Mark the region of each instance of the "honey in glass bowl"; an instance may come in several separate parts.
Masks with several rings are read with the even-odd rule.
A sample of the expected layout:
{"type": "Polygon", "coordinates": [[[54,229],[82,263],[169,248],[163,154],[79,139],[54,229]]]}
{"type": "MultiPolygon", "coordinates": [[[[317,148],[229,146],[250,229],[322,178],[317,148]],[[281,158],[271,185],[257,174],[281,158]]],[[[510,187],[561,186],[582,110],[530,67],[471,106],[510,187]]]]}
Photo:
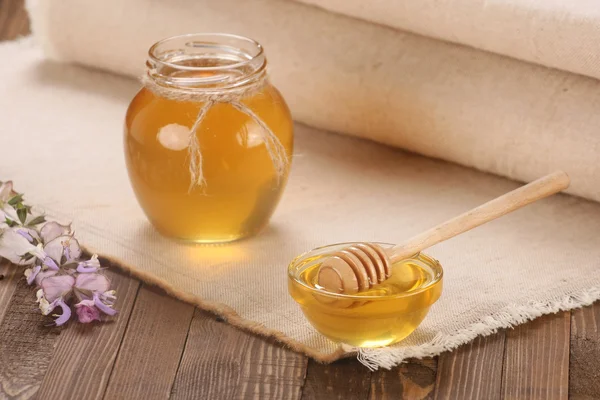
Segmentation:
{"type": "MultiPolygon", "coordinates": [[[[322,261],[337,251],[352,245],[354,243],[344,243],[318,248],[296,258],[288,267],[288,287],[290,295],[298,303],[307,319],[315,329],[325,336],[334,341],[358,347],[381,347],[401,341],[413,332],[425,318],[430,308],[439,298],[442,291],[443,271],[438,261],[422,253],[410,258],[393,264],[391,277],[367,290],[351,295],[338,294],[329,292],[318,286],[318,272],[322,261]]],[[[392,245],[379,244],[384,248],[392,245]]]]}
{"type": "Polygon", "coordinates": [[[140,205],[155,228],[165,236],[196,242],[228,242],[255,234],[266,226],[279,201],[286,184],[293,147],[293,124],[288,107],[278,90],[266,80],[266,60],[262,47],[253,40],[233,35],[219,34],[193,34],[166,39],[152,46],[149,52],[146,80],[159,90],[152,90],[146,85],[132,100],[126,115],[124,142],[126,162],[131,183],[140,205]],[[257,122],[262,122],[272,133],[285,153],[286,164],[284,172],[277,171],[272,158],[273,142],[265,140],[264,127],[257,122]],[[194,153],[190,150],[192,134],[201,152],[202,182],[194,182],[190,165],[194,153]],[[192,131],[201,111],[208,101],[212,101],[197,127],[192,131]],[[161,94],[166,91],[183,94],[175,98],[161,94]],[[239,100],[246,113],[233,104],[239,100]],[[204,101],[190,101],[195,95],[204,101]]]}

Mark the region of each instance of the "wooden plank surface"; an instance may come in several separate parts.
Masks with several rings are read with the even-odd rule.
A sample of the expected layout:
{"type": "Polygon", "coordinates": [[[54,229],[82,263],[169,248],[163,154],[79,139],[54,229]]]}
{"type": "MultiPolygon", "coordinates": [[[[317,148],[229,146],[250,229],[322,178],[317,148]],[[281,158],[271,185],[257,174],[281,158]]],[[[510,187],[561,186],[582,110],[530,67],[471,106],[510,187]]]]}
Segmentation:
{"type": "MultiPolygon", "coordinates": [[[[116,289],[118,297],[115,307],[119,312],[118,316],[111,322],[88,324],[71,323],[64,329],[56,343],[55,351],[49,363],[48,368],[36,397],[44,399],[84,399],[89,400],[102,398],[133,307],[134,302],[140,285],[139,281],[119,273],[108,271],[105,273],[112,279],[112,287],[116,289]]],[[[39,333],[43,337],[45,333],[39,333]]]]}
{"type": "Polygon", "coordinates": [[[528,323],[507,331],[506,336],[506,344],[503,371],[503,377],[502,394],[504,399],[568,399],[569,374],[570,312],[547,315],[528,323]]]}
{"type": "Polygon", "coordinates": [[[278,345],[239,330],[210,314],[196,309],[188,335],[188,338],[175,382],[171,394],[172,399],[251,399],[255,398],[274,399],[296,399],[300,398],[306,367],[306,357],[286,349],[278,345]]]}
{"type": "Polygon", "coordinates": [[[18,282],[16,289],[6,309],[4,320],[0,325],[0,399],[7,398],[29,398],[36,393],[45,375],[54,352],[54,347],[60,335],[64,332],[64,328],[52,327],[48,326],[52,320],[48,317],[42,316],[35,303],[35,290],[26,283],[25,279],[21,278],[18,282]]]}
{"type": "Polygon", "coordinates": [[[571,327],[570,358],[570,375],[569,379],[570,387],[570,398],[573,400],[590,400],[600,398],[600,303],[597,303],[592,306],[577,310],[572,312],[571,327]]]}
{"type": "MultiPolygon", "coordinates": [[[[300,399],[305,381],[308,359],[303,355],[296,353],[268,340],[251,335],[242,365],[239,386],[235,397],[241,399],[300,399]]],[[[240,336],[248,334],[239,331],[240,336]]]]}
{"type": "Polygon", "coordinates": [[[104,397],[108,399],[157,399],[168,398],[175,378],[186,341],[189,328],[194,312],[194,307],[166,295],[162,290],[143,285],[138,294],[117,359],[108,384],[104,397]]]}
{"type": "Polygon", "coordinates": [[[312,360],[309,361],[302,399],[319,400],[337,399],[344,400],[365,400],[369,398],[370,388],[371,374],[364,366],[359,364],[355,359],[345,359],[329,365],[320,364],[312,360]]]}
{"type": "Polygon", "coordinates": [[[5,260],[0,260],[0,324],[2,323],[6,311],[9,305],[9,303],[16,289],[18,281],[22,278],[23,274],[22,269],[16,267],[5,260]]]}
{"type": "Polygon", "coordinates": [[[437,358],[428,358],[421,360],[415,360],[390,370],[381,369],[372,373],[369,398],[372,400],[379,399],[396,399],[401,398],[415,400],[433,399],[436,387],[436,376],[439,372],[438,362],[437,358]]]}
{"type": "Polygon", "coordinates": [[[501,332],[490,336],[477,338],[472,342],[450,353],[445,353],[440,356],[438,369],[435,399],[443,400],[462,399],[486,399],[493,400],[501,398],[502,368],[504,359],[505,333],[501,332]]]}

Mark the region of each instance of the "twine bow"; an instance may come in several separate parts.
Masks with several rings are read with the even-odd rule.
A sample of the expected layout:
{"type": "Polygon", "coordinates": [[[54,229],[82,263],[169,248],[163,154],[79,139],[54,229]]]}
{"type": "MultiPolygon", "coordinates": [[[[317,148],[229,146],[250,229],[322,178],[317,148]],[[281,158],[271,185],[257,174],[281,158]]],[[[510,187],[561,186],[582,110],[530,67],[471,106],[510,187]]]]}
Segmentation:
{"type": "Polygon", "coordinates": [[[202,164],[203,158],[198,138],[197,132],[208,112],[215,104],[220,103],[229,104],[242,113],[248,116],[260,127],[259,131],[273,164],[278,180],[284,175],[289,163],[285,148],[277,136],[257,114],[240,101],[244,98],[257,94],[266,85],[266,77],[243,87],[209,92],[188,90],[160,85],[149,74],[144,74],[141,79],[144,86],[157,95],[171,100],[203,103],[190,130],[188,146],[190,180],[189,193],[196,187],[200,187],[206,184],[204,177],[202,164]]]}

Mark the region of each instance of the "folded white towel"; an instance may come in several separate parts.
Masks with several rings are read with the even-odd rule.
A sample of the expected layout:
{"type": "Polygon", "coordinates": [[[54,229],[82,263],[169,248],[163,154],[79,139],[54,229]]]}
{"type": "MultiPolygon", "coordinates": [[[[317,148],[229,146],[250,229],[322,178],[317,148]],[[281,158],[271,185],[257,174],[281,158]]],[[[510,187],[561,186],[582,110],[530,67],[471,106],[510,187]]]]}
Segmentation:
{"type": "Polygon", "coordinates": [[[265,45],[274,83],[282,90],[297,120],[325,129],[356,135],[527,182],[555,169],[565,169],[572,177],[571,193],[600,201],[600,112],[600,81],[517,61],[485,52],[429,39],[331,13],[292,1],[266,0],[243,1],[229,0],[177,0],[166,2],[143,0],[84,2],[73,0],[50,0],[30,5],[35,35],[55,58],[79,63],[135,76],[143,71],[147,48],[154,42],[167,36],[195,31],[216,31],[236,33],[256,38],[265,45]]]}
{"type": "Polygon", "coordinates": [[[521,0],[517,1],[495,0],[342,0],[298,0],[332,11],[439,39],[466,45],[546,66],[594,77],[600,79],[600,2],[593,0],[566,1],[562,0],[521,0]]]}

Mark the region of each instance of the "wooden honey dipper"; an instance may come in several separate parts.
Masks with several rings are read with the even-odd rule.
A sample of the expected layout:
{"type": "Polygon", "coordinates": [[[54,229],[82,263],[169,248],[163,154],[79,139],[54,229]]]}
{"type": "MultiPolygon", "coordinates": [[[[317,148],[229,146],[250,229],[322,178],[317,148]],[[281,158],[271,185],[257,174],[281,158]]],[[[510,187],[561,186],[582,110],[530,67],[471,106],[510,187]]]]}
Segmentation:
{"type": "Polygon", "coordinates": [[[434,227],[413,237],[403,244],[397,245],[387,249],[373,243],[357,243],[334,253],[323,261],[318,272],[318,285],[330,292],[336,293],[351,294],[366,290],[390,277],[393,263],[406,259],[434,245],[468,231],[472,229],[523,207],[538,200],[559,192],[569,187],[570,179],[565,172],[557,171],[503,195],[434,227]]]}

